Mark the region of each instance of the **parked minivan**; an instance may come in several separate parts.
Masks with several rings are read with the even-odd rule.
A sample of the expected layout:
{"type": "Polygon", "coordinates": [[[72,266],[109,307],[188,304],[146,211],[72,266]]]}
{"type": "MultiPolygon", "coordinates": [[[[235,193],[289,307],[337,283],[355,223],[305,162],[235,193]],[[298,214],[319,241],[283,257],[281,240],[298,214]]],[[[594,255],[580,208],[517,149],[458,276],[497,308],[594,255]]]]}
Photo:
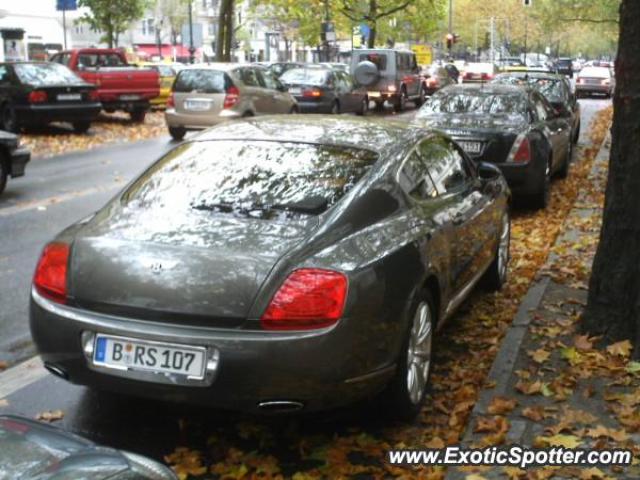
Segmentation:
{"type": "Polygon", "coordinates": [[[389,101],[397,112],[404,110],[407,100],[412,100],[417,107],[423,104],[427,95],[427,87],[424,80],[421,76],[415,53],[409,50],[379,49],[362,49],[353,51],[351,58],[351,72],[357,84],[366,88],[369,99],[374,101],[377,109],[381,110],[385,101],[389,101]]]}
{"type": "Polygon", "coordinates": [[[180,71],[175,81],[165,114],[166,121],[170,135],[176,140],[181,140],[187,131],[203,129],[230,119],[266,114],[294,113],[298,111],[297,101],[268,69],[258,65],[213,63],[188,67],[180,71]]]}

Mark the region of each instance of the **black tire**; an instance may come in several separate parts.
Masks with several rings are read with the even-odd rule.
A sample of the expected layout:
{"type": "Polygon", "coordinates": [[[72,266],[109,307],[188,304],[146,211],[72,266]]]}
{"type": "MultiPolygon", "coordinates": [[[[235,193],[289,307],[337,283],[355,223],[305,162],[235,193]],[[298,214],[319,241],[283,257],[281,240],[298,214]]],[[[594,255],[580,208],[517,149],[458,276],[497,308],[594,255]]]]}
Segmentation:
{"type": "Polygon", "coordinates": [[[251,111],[247,111],[243,113],[242,118],[246,118],[253,117],[254,115],[251,111]]]}
{"type": "Polygon", "coordinates": [[[507,280],[508,272],[508,262],[510,257],[511,221],[508,209],[502,219],[501,228],[498,238],[498,247],[496,250],[496,255],[492,263],[484,276],[483,282],[486,288],[491,291],[496,291],[500,290],[507,280]]]}
{"type": "Polygon", "coordinates": [[[173,139],[173,140],[180,141],[183,139],[186,133],[186,129],[182,127],[168,127],[169,133],[173,139]]]}
{"type": "Polygon", "coordinates": [[[426,89],[424,85],[421,85],[419,95],[419,97],[414,101],[417,109],[420,107],[425,103],[427,95],[426,89]]]}
{"type": "Polygon", "coordinates": [[[362,116],[366,115],[367,112],[369,108],[369,101],[367,97],[364,97],[361,103],[360,108],[356,113],[356,115],[362,116]]]}
{"type": "Polygon", "coordinates": [[[437,315],[432,295],[429,291],[424,290],[414,299],[399,355],[396,365],[396,372],[388,385],[380,395],[380,400],[389,416],[394,419],[404,421],[410,421],[418,415],[422,408],[425,395],[428,389],[432,368],[433,333],[437,323],[437,315]],[[431,338],[429,352],[428,369],[422,390],[418,398],[413,399],[409,385],[409,370],[411,365],[410,360],[410,350],[414,327],[414,323],[418,316],[418,311],[425,306],[428,308],[431,321],[431,328],[430,332],[431,338]]]}
{"type": "Polygon", "coordinates": [[[19,127],[16,115],[15,110],[10,104],[6,103],[2,107],[0,114],[1,115],[2,129],[8,132],[16,133],[19,131],[19,127]]]}
{"type": "Polygon", "coordinates": [[[375,111],[380,112],[382,112],[384,109],[384,101],[375,101],[375,111]]]}
{"type": "Polygon", "coordinates": [[[551,161],[549,160],[545,171],[543,175],[540,179],[539,185],[537,193],[533,195],[532,200],[532,206],[536,209],[545,209],[548,205],[550,200],[551,180],[551,161]]]}
{"type": "Polygon", "coordinates": [[[86,133],[90,129],[91,123],[90,121],[80,121],[76,122],[72,123],[73,128],[76,133],[82,134],[86,133]]]}
{"type": "Polygon", "coordinates": [[[131,112],[130,113],[130,117],[133,123],[144,123],[147,111],[145,110],[138,109],[131,112]]]}
{"type": "Polygon", "coordinates": [[[0,195],[5,190],[7,182],[8,174],[8,167],[7,162],[6,162],[4,157],[0,156],[0,195]]]}
{"type": "Polygon", "coordinates": [[[332,114],[340,114],[340,105],[338,101],[336,99],[332,105],[332,106],[329,113],[332,114]]]}
{"type": "Polygon", "coordinates": [[[293,106],[290,110],[289,114],[298,114],[299,112],[299,108],[297,106],[293,106]]]}
{"type": "Polygon", "coordinates": [[[395,112],[400,113],[404,111],[406,106],[406,92],[402,89],[401,92],[394,102],[394,108],[395,112]]]}
{"type": "Polygon", "coordinates": [[[569,140],[565,159],[561,167],[557,173],[558,178],[567,178],[569,172],[570,166],[573,150],[573,142],[569,140]]]}

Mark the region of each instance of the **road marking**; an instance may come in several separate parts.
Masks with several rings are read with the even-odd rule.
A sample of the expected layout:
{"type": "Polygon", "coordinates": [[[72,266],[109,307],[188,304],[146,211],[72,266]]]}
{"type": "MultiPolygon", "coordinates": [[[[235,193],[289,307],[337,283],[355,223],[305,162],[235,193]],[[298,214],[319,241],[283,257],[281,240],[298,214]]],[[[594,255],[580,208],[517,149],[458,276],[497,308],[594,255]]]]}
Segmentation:
{"type": "Polygon", "coordinates": [[[114,185],[89,188],[84,190],[69,192],[39,200],[35,200],[0,209],[0,217],[8,216],[26,211],[37,209],[46,210],[47,207],[52,206],[77,198],[98,193],[109,192],[113,190],[122,188],[124,182],[119,182],[114,185]]]}
{"type": "Polygon", "coordinates": [[[1,373],[0,374],[0,399],[4,398],[25,387],[39,380],[50,373],[44,367],[40,358],[36,356],[24,362],[1,373]]]}

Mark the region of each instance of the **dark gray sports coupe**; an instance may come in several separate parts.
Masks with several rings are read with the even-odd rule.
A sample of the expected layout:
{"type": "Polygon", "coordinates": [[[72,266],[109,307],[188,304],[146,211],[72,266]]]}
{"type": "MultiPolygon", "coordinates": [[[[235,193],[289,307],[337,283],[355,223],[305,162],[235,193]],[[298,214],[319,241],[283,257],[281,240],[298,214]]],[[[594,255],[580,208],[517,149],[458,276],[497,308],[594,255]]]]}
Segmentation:
{"type": "Polygon", "coordinates": [[[31,332],[48,370],[72,382],[124,393],[247,411],[318,410],[342,405],[380,393],[401,417],[418,412],[429,379],[433,331],[450,315],[482,277],[491,288],[500,288],[506,277],[510,234],[509,190],[497,167],[471,162],[463,151],[447,137],[418,126],[369,119],[289,116],[261,118],[217,126],[176,147],[152,166],[96,214],[66,229],[45,247],[34,276],[31,307],[31,332]]]}

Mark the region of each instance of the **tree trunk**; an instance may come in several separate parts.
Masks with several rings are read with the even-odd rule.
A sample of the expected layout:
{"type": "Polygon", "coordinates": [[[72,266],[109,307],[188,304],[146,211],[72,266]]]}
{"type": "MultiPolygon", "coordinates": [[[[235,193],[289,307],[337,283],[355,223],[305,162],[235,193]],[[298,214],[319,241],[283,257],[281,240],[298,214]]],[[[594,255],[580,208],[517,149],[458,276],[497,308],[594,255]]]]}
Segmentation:
{"type": "Polygon", "coordinates": [[[231,62],[231,57],[232,43],[234,32],[233,24],[234,12],[234,4],[233,0],[227,0],[226,22],[225,33],[225,42],[224,49],[225,47],[224,58],[224,62],[231,62]]]}
{"type": "Polygon", "coordinates": [[[216,34],[216,61],[222,62],[224,57],[224,47],[225,43],[224,41],[225,37],[226,17],[227,4],[228,0],[223,0],[220,2],[220,6],[218,18],[218,28],[216,34]]]}
{"type": "Polygon", "coordinates": [[[620,9],[620,34],[617,58],[615,63],[617,84],[615,89],[611,153],[603,216],[603,223],[590,281],[588,300],[582,324],[583,330],[592,334],[604,335],[606,341],[629,339],[635,343],[634,357],[640,357],[640,154],[638,147],[640,142],[640,54],[640,0],[623,0],[620,9]]]}
{"type": "Polygon", "coordinates": [[[376,37],[377,17],[376,19],[377,13],[377,0],[369,0],[369,24],[370,30],[369,35],[367,39],[367,48],[375,48],[376,37]]]}

